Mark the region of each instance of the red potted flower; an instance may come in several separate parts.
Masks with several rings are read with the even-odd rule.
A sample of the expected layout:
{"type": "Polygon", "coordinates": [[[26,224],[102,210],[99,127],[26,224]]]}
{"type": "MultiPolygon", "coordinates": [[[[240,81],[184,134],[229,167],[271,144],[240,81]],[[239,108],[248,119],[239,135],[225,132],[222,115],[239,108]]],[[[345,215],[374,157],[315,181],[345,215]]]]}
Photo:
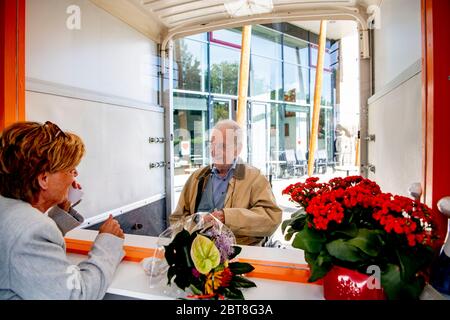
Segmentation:
{"type": "Polygon", "coordinates": [[[417,299],[422,291],[427,279],[427,271],[435,254],[432,246],[435,241],[432,212],[426,205],[412,199],[381,192],[380,187],[374,182],[359,176],[344,178],[335,178],[326,183],[319,183],[319,178],[308,178],[305,183],[299,183],[288,186],[282,193],[290,196],[290,200],[298,204],[300,208],[290,219],[283,222],[282,228],[287,240],[292,240],[292,246],[303,250],[311,272],[309,281],[313,282],[324,278],[324,296],[328,299],[377,299],[386,297],[390,299],[417,299]]]}

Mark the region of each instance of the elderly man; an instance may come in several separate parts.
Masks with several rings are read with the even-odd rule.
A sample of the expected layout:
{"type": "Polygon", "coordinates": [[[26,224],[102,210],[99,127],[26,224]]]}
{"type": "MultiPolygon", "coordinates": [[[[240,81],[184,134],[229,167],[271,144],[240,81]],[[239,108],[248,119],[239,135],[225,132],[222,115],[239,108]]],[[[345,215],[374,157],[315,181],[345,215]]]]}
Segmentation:
{"type": "Polygon", "coordinates": [[[186,183],[182,191],[177,208],[170,217],[170,224],[177,222],[180,218],[200,212],[209,212],[232,230],[236,237],[237,243],[243,245],[262,245],[265,239],[273,234],[281,222],[282,212],[277,205],[269,183],[259,170],[243,163],[239,156],[242,150],[242,129],[235,121],[225,120],[218,123],[212,131],[211,138],[211,153],[213,164],[198,170],[192,174],[186,183]]]}

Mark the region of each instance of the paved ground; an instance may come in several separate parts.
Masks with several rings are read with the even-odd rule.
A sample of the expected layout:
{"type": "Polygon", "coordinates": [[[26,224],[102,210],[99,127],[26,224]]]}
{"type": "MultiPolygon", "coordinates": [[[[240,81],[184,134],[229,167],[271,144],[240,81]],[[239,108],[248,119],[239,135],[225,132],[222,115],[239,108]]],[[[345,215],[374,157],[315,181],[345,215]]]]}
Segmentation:
{"type": "MultiPolygon", "coordinates": [[[[292,183],[302,182],[306,180],[307,176],[293,178],[277,179],[272,181],[273,191],[279,206],[283,211],[283,221],[290,218],[291,214],[298,210],[295,205],[295,204],[289,201],[289,197],[282,195],[282,190],[292,183]]],[[[175,188],[175,203],[177,203],[180,195],[182,187],[189,176],[190,175],[184,175],[180,176],[175,176],[175,186],[179,186],[175,188]]],[[[326,174],[319,175],[315,175],[323,181],[327,181],[335,177],[341,176],[345,176],[347,172],[340,172],[332,173],[330,168],[326,174]]],[[[281,225],[274,234],[273,239],[275,241],[280,241],[283,246],[289,247],[290,243],[284,240],[281,230],[281,225]]]]}

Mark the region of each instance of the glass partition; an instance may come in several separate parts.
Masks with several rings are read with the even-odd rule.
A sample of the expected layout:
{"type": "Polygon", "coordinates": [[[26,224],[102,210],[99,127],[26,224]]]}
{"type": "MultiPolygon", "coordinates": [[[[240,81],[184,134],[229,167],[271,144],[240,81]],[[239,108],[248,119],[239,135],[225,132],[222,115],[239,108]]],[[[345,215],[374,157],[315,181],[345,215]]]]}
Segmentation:
{"type": "Polygon", "coordinates": [[[211,128],[213,128],[219,121],[231,119],[232,112],[231,107],[231,100],[214,99],[212,102],[212,121],[211,128]]]}
{"type": "Polygon", "coordinates": [[[281,34],[275,31],[265,27],[259,26],[253,26],[252,30],[251,49],[252,53],[260,56],[264,56],[273,59],[282,60],[281,38],[281,34]]]}
{"type": "Polygon", "coordinates": [[[177,89],[202,92],[206,91],[207,85],[207,44],[205,43],[189,39],[179,39],[174,42],[174,68],[173,72],[174,76],[174,89],[177,89]]]}
{"type": "Polygon", "coordinates": [[[208,159],[204,137],[207,130],[207,101],[206,97],[182,94],[177,93],[174,97],[174,152],[175,176],[191,174],[196,169],[206,164],[208,159]]]}
{"type": "Polygon", "coordinates": [[[270,108],[269,104],[256,102],[250,104],[249,116],[250,115],[249,148],[249,161],[251,165],[261,170],[262,174],[269,175],[269,169],[268,162],[270,158],[269,150],[270,138],[270,108]]]}
{"type": "MultiPolygon", "coordinates": [[[[334,99],[333,77],[334,77],[332,72],[324,71],[323,74],[322,90],[321,105],[324,106],[333,106],[335,98],[334,99]]],[[[315,88],[316,70],[315,68],[311,68],[311,84],[310,88],[311,94],[311,104],[313,103],[315,88]]]]}
{"type": "Polygon", "coordinates": [[[250,82],[250,96],[254,99],[262,101],[273,100],[282,100],[282,78],[281,61],[270,59],[263,57],[252,55],[251,61],[250,82]]]}
{"type": "Polygon", "coordinates": [[[335,148],[334,143],[334,125],[333,110],[330,108],[322,108],[320,114],[319,122],[318,139],[317,150],[321,151],[322,157],[327,157],[325,158],[331,163],[334,159],[335,148]]]}
{"type": "Polygon", "coordinates": [[[284,101],[289,102],[293,102],[301,104],[310,104],[310,92],[309,88],[310,78],[310,69],[296,65],[284,63],[284,101]]]}
{"type": "Polygon", "coordinates": [[[210,44],[210,67],[211,89],[211,93],[231,95],[237,95],[238,91],[238,84],[240,60],[240,50],[210,44]]]}
{"type": "Polygon", "coordinates": [[[301,65],[309,68],[309,48],[308,43],[302,40],[292,37],[285,35],[283,39],[283,47],[284,61],[293,64],[301,65]]]}

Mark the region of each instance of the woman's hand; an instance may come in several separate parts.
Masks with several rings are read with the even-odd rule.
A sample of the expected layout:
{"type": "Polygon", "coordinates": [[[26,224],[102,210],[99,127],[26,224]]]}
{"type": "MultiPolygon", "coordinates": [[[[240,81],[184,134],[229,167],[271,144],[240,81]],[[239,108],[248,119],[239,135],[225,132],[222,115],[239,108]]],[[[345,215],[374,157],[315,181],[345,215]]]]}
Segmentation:
{"type": "Polygon", "coordinates": [[[120,226],[119,222],[118,221],[114,219],[112,215],[110,215],[108,219],[99,229],[99,233],[108,233],[123,239],[125,238],[123,231],[120,226]]]}
{"type": "MultiPolygon", "coordinates": [[[[72,204],[70,202],[67,197],[62,201],[62,202],[57,205],[63,210],[67,212],[69,212],[70,208],[72,204]]],[[[82,189],[81,185],[74,180],[72,184],[72,186],[73,188],[81,190],[82,189]]]]}

